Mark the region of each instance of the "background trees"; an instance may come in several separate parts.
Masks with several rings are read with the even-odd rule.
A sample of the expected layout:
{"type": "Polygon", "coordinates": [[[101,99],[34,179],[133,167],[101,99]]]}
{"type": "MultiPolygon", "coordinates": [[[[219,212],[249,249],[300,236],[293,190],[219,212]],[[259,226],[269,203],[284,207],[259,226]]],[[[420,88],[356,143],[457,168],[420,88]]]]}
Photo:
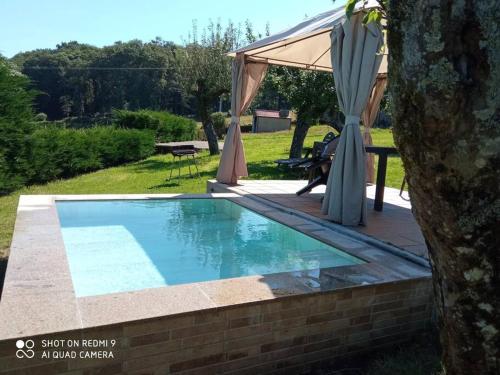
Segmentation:
{"type": "Polygon", "coordinates": [[[194,97],[196,112],[202,124],[209,146],[210,154],[218,154],[219,150],[217,137],[213,125],[211,115],[221,96],[230,92],[231,86],[231,59],[225,54],[237,48],[239,40],[238,30],[230,23],[224,31],[220,23],[211,23],[203,33],[200,40],[198,40],[195,26],[190,40],[179,56],[180,65],[180,79],[186,92],[194,97]]]}
{"type": "Polygon", "coordinates": [[[292,68],[280,67],[272,67],[268,78],[277,89],[279,94],[287,101],[296,112],[297,117],[295,130],[290,151],[290,158],[294,158],[301,157],[303,144],[308,130],[310,126],[318,122],[320,118],[324,116],[331,118],[338,112],[338,105],[332,73],[301,70],[292,68]]]}
{"type": "MultiPolygon", "coordinates": [[[[106,121],[109,116],[102,118],[114,109],[136,110],[141,109],[162,110],[177,114],[195,117],[202,123],[212,154],[219,152],[210,114],[215,111],[227,112],[230,108],[231,60],[226,53],[256,40],[264,36],[254,30],[251,23],[247,21],[242,27],[230,23],[223,27],[220,22],[212,23],[199,34],[195,24],[184,45],[176,45],[158,38],[149,42],[134,41],[120,42],[101,48],[75,42],[61,43],[54,49],[37,50],[18,54],[11,59],[41,93],[36,99],[34,111],[47,114],[49,120],[57,120],[70,117],[76,125],[106,121]]],[[[300,155],[304,138],[310,125],[314,124],[325,112],[337,110],[332,74],[317,72],[307,72],[281,67],[271,67],[250,109],[292,109],[298,112],[298,123],[290,155],[300,155]]],[[[269,27],[264,34],[269,35],[269,27]]]]}
{"type": "MultiPolygon", "coordinates": [[[[247,21],[243,27],[230,23],[224,26],[219,23],[212,23],[199,35],[195,24],[190,35],[182,47],[158,38],[149,42],[134,41],[120,42],[101,48],[75,42],[61,43],[54,49],[37,50],[16,55],[11,59],[41,93],[36,99],[34,111],[47,114],[48,120],[70,118],[73,126],[97,123],[108,123],[112,109],[136,110],[140,109],[161,110],[176,114],[192,116],[201,121],[212,154],[219,154],[217,136],[213,128],[211,113],[218,111],[228,111],[230,103],[231,73],[231,58],[226,54],[263,36],[254,31],[251,23],[247,21]]],[[[300,156],[304,139],[310,126],[326,113],[337,112],[337,103],[332,75],[327,73],[303,71],[281,67],[271,67],[250,109],[291,109],[297,111],[297,124],[290,152],[291,157],[300,156]]],[[[264,33],[269,34],[269,27],[264,33]]]]}
{"type": "Polygon", "coordinates": [[[177,47],[171,43],[157,39],[148,43],[135,40],[126,43],[118,42],[113,45],[101,49],[76,42],[62,43],[53,50],[38,50],[16,55],[12,60],[33,82],[42,93],[36,100],[37,111],[46,113],[51,121],[70,116],[89,116],[99,113],[110,112],[113,108],[136,109],[144,108],[168,110],[178,113],[186,112],[184,100],[177,78],[178,74],[176,54],[177,47]]]}
{"type": "Polygon", "coordinates": [[[261,35],[254,32],[251,23],[247,22],[243,28],[230,23],[224,27],[218,22],[210,24],[199,36],[195,26],[184,45],[176,45],[160,38],[147,42],[136,40],[125,42],[117,42],[110,46],[99,48],[73,41],[59,44],[56,48],[31,51],[18,54],[10,60],[21,72],[31,79],[32,83],[42,93],[36,98],[35,111],[47,114],[49,120],[57,120],[68,117],[90,117],[109,112],[113,109],[123,109],[134,110],[141,109],[164,110],[177,114],[197,116],[204,124],[209,123],[202,118],[219,109],[219,103],[227,110],[231,76],[231,59],[225,54],[243,44],[259,39],[261,35]],[[200,90],[203,86],[209,89],[200,90]],[[204,108],[201,112],[200,105],[204,108]]]}

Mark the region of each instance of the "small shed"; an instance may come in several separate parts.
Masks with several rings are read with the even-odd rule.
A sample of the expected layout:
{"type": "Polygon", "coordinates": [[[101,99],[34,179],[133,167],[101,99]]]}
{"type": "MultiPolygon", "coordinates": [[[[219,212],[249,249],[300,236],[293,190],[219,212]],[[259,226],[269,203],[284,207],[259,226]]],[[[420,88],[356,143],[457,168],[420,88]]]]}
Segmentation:
{"type": "Polygon", "coordinates": [[[273,132],[285,130],[290,130],[291,126],[291,119],[290,112],[287,110],[278,111],[274,110],[255,110],[253,118],[252,131],[253,133],[268,132],[273,132]]]}

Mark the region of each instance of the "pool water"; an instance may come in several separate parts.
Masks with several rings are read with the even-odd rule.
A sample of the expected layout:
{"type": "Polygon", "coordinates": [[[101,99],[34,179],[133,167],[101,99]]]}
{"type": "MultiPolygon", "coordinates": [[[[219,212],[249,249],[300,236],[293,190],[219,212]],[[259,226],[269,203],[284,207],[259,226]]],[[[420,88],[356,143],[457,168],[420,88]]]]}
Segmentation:
{"type": "Polygon", "coordinates": [[[56,202],[63,237],[75,290],[77,297],[98,295],[172,285],[255,275],[359,264],[363,261],[304,234],[225,199],[158,199],[154,200],[65,201],[56,202]]]}

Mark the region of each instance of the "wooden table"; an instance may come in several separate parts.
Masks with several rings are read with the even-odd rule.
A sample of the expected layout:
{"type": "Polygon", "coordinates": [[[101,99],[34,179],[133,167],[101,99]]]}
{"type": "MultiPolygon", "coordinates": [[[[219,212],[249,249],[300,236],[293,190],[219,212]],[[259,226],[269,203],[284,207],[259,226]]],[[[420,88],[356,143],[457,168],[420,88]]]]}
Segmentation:
{"type": "Polygon", "coordinates": [[[400,155],[396,148],[392,147],[372,146],[365,146],[366,152],[377,154],[379,156],[378,161],[375,197],[374,210],[379,211],[383,211],[383,202],[385,185],[387,166],[387,161],[388,155],[400,155]]]}

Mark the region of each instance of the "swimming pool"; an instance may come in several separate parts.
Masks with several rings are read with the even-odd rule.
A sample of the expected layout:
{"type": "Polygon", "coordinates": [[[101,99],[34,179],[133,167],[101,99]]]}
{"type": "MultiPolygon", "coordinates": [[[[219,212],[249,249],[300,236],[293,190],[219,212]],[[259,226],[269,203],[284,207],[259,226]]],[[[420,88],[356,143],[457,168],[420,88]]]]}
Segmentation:
{"type": "Polygon", "coordinates": [[[76,296],[81,297],[230,278],[353,265],[365,263],[359,259],[287,226],[256,213],[227,199],[198,198],[192,199],[111,200],[87,201],[57,201],[56,205],[76,296]]]}

